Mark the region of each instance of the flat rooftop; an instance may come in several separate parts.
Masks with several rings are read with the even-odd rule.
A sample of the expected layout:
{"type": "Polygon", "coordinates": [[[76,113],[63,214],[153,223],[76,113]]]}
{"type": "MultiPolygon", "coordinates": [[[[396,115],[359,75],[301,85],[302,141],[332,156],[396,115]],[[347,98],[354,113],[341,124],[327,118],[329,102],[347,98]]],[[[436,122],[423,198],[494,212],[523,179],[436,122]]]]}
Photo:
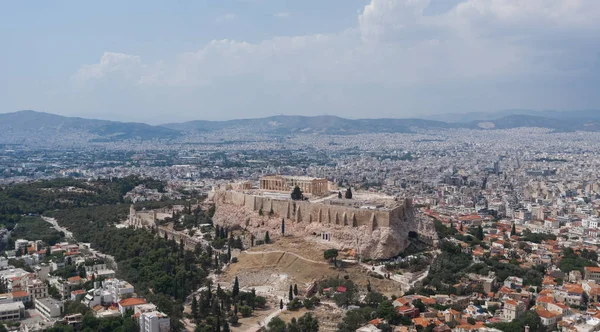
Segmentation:
{"type": "MultiPolygon", "coordinates": [[[[333,205],[375,210],[389,210],[403,204],[403,200],[391,196],[367,192],[353,192],[353,199],[338,198],[338,193],[336,192],[324,197],[320,196],[315,196],[309,195],[309,202],[313,203],[328,204],[333,205]]],[[[241,191],[247,194],[279,200],[291,200],[291,193],[260,190],[256,189],[241,191]]],[[[345,190],[342,190],[342,197],[344,196],[345,190]]]]}

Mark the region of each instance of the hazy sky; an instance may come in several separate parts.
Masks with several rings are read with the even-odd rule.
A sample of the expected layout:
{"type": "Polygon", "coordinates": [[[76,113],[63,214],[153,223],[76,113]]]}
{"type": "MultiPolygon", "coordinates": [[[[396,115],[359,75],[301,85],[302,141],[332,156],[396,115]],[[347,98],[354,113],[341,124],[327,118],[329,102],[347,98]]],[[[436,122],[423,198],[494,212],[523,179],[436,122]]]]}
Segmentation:
{"type": "Polygon", "coordinates": [[[329,114],[351,117],[406,117],[447,112],[487,111],[511,108],[551,109],[600,109],[600,0],[266,0],[122,1],[0,1],[0,113],[29,109],[66,115],[158,123],[198,119],[225,119],[286,114],[310,115],[329,114]]]}

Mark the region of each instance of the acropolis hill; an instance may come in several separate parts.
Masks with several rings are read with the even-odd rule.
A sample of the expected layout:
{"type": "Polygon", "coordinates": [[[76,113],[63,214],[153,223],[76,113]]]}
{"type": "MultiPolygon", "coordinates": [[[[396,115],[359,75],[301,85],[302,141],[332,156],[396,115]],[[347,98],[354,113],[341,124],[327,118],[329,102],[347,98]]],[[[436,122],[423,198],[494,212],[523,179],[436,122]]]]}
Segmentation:
{"type": "Polygon", "coordinates": [[[271,177],[260,179],[260,186],[270,189],[253,189],[249,183],[236,183],[215,188],[211,196],[217,209],[212,220],[215,224],[232,228],[240,228],[250,232],[258,239],[263,239],[266,232],[273,238],[281,237],[281,220],[285,219],[286,235],[304,236],[310,240],[323,242],[332,247],[341,250],[352,250],[363,259],[382,259],[396,256],[409,245],[408,236],[410,232],[422,233],[428,236],[427,225],[417,220],[411,199],[401,199],[369,193],[355,193],[352,199],[338,198],[338,192],[323,191],[321,179],[282,177],[271,177]],[[300,186],[310,191],[309,183],[318,184],[314,188],[325,195],[314,195],[308,192],[309,200],[291,200],[291,187],[270,187],[265,181],[274,179],[300,186]]]}

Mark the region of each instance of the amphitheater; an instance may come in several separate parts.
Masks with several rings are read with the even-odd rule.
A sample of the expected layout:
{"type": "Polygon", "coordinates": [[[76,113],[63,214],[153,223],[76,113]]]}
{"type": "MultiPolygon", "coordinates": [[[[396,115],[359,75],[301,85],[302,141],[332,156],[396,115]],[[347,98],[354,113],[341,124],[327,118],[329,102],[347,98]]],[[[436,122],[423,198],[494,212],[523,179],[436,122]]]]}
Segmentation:
{"type": "Polygon", "coordinates": [[[228,185],[212,189],[210,196],[217,207],[213,220],[215,224],[226,227],[243,229],[250,232],[258,239],[263,239],[267,230],[271,239],[281,236],[281,223],[285,220],[285,235],[304,236],[308,239],[321,242],[330,247],[345,251],[360,258],[369,259],[384,259],[396,256],[409,245],[409,232],[414,232],[427,241],[435,242],[435,231],[428,219],[417,216],[411,199],[397,199],[393,197],[377,195],[370,193],[356,193],[352,199],[338,198],[338,193],[332,193],[328,196],[315,196],[308,200],[292,200],[289,193],[255,189],[249,189],[248,185],[228,185]]]}

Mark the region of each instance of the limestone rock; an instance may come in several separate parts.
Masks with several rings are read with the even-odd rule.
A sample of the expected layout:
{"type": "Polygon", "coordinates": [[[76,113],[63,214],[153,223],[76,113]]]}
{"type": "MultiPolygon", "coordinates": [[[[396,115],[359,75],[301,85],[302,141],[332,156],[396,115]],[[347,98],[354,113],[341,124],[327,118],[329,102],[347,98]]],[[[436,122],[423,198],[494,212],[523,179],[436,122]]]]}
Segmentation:
{"type": "MultiPolygon", "coordinates": [[[[291,219],[285,217],[285,224],[286,234],[309,237],[320,239],[322,233],[329,234],[330,240],[326,243],[331,247],[340,250],[354,250],[361,257],[367,259],[384,259],[396,256],[409,245],[408,236],[409,231],[419,231],[419,221],[415,218],[413,209],[408,209],[404,216],[403,220],[399,220],[388,227],[379,227],[373,230],[366,226],[352,227],[352,220],[349,226],[344,226],[343,220],[338,224],[321,223],[317,220],[306,222],[298,223],[291,219]]],[[[216,225],[223,226],[233,229],[243,229],[252,233],[256,239],[263,239],[267,230],[271,239],[275,239],[281,236],[281,220],[286,216],[272,215],[260,215],[256,212],[244,206],[235,205],[216,199],[216,210],[212,220],[216,225]]]]}

